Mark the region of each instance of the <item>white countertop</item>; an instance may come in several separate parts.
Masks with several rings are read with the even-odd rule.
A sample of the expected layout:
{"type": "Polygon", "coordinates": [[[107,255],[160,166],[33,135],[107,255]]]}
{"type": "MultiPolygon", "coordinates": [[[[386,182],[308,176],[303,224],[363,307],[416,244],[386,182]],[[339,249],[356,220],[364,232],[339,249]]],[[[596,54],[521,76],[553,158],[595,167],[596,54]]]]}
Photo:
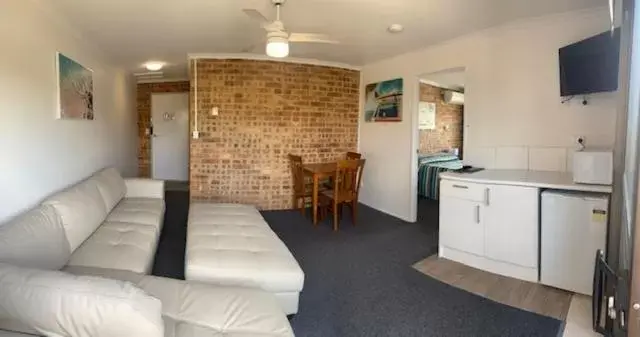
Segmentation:
{"type": "Polygon", "coordinates": [[[612,186],[608,185],[601,185],[579,184],[573,182],[573,178],[571,172],[557,172],[539,171],[517,170],[498,170],[489,169],[477,172],[471,173],[444,172],[440,174],[440,178],[444,179],[467,182],[522,186],[577,191],[607,193],[612,193],[612,186]]]}

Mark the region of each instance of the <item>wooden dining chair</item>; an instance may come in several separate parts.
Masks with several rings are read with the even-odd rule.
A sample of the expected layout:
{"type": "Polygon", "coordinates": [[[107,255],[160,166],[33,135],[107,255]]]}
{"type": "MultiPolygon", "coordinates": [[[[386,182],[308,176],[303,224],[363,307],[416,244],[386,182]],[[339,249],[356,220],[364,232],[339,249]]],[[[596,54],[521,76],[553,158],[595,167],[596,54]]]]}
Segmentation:
{"type": "Polygon", "coordinates": [[[339,219],[343,204],[349,205],[352,213],[353,224],[355,225],[357,220],[357,210],[359,190],[361,183],[362,175],[365,163],[363,158],[358,160],[341,160],[337,162],[336,172],[334,176],[333,185],[333,189],[324,191],[319,195],[322,200],[323,209],[333,212],[333,230],[337,232],[339,219]]]}
{"type": "Polygon", "coordinates": [[[289,158],[292,175],[292,193],[293,209],[299,208],[300,212],[304,215],[305,209],[305,205],[306,199],[312,197],[312,191],[309,187],[309,184],[306,183],[304,174],[302,157],[300,156],[289,154],[288,157],[289,158]]]}
{"type": "MultiPolygon", "coordinates": [[[[358,160],[362,158],[362,154],[355,152],[351,152],[351,151],[346,153],[346,159],[349,160],[358,160]]],[[[325,183],[324,181],[323,187],[325,187],[327,189],[332,189],[333,187],[333,180],[330,176],[325,183]]]]}
{"type": "Polygon", "coordinates": [[[347,160],[357,160],[362,159],[362,154],[355,152],[347,152],[346,157],[347,160]]]}

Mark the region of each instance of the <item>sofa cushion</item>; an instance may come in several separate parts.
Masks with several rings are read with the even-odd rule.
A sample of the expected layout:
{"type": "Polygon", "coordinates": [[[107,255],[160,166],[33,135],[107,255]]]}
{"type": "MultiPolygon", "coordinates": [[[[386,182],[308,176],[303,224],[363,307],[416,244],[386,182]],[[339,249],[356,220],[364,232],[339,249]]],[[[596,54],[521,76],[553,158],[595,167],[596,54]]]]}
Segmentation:
{"type": "Polygon", "coordinates": [[[143,198],[125,198],[119,203],[107,217],[107,221],[114,222],[134,223],[152,226],[158,228],[158,232],[161,229],[165,207],[163,199],[143,198]]]}
{"type": "Polygon", "coordinates": [[[65,267],[60,271],[76,275],[95,276],[105,278],[112,279],[129,282],[133,284],[137,284],[145,275],[138,273],[130,271],[118,269],[112,269],[96,267],[78,266],[69,265],[65,267]]]}
{"type": "Polygon", "coordinates": [[[18,320],[30,326],[41,334],[50,336],[89,337],[103,337],[138,336],[163,337],[164,325],[162,321],[162,305],[159,300],[150,296],[130,283],[96,277],[76,276],[56,271],[47,271],[17,267],[6,264],[0,264],[0,317],[18,320]]]}
{"type": "Polygon", "coordinates": [[[159,180],[143,178],[125,178],[126,192],[126,198],[145,198],[164,199],[164,180],[159,180]]]}
{"type": "Polygon", "coordinates": [[[272,230],[255,207],[246,205],[193,203],[190,207],[187,231],[186,266],[185,273],[186,279],[222,285],[234,285],[256,287],[272,292],[300,292],[303,288],[304,274],[298,263],[285,245],[272,230]]]}
{"type": "Polygon", "coordinates": [[[67,189],[52,196],[45,200],[43,204],[53,206],[61,218],[70,247],[72,252],[86,240],[100,225],[104,220],[107,214],[104,201],[95,181],[89,179],[67,189]]]}
{"type": "Polygon", "coordinates": [[[224,287],[151,276],[146,276],[137,284],[140,288],[162,301],[167,332],[166,337],[213,337],[224,336],[228,337],[271,336],[293,337],[293,333],[286,316],[272,294],[256,289],[233,287],[224,287]]]}
{"type": "Polygon", "coordinates": [[[140,273],[150,273],[159,237],[159,229],[153,226],[131,223],[106,221],[103,225],[72,254],[68,264],[72,266],[82,266],[125,270],[140,273]]]}
{"type": "Polygon", "coordinates": [[[60,218],[53,207],[41,205],[19,216],[0,226],[0,261],[19,266],[32,268],[58,270],[66,265],[71,254],[69,244],[60,218]]]}
{"type": "Polygon", "coordinates": [[[97,173],[92,177],[90,179],[96,182],[99,191],[105,203],[106,212],[109,213],[125,195],[126,191],[125,183],[119,172],[114,168],[107,168],[97,173]]]}

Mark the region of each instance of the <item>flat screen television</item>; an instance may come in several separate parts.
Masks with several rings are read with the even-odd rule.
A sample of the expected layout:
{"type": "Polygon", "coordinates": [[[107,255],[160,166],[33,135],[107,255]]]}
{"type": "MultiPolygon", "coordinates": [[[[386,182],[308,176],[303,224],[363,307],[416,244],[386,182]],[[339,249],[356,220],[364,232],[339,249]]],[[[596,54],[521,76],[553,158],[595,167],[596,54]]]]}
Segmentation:
{"type": "Polygon", "coordinates": [[[560,72],[560,84],[561,96],[565,97],[567,96],[582,95],[600,92],[616,91],[618,87],[619,55],[620,51],[620,30],[616,29],[613,34],[609,31],[564,47],[559,50],[560,72]]]}

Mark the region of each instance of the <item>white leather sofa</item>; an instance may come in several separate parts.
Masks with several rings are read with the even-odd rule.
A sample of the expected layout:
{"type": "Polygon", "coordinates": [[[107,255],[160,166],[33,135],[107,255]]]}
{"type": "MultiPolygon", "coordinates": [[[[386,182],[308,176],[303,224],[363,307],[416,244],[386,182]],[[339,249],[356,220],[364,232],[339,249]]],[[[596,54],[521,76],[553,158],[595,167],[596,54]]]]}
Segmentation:
{"type": "Polygon", "coordinates": [[[206,284],[148,276],[152,265],[164,215],[164,182],[145,179],[122,179],[115,169],[107,169],[47,199],[40,205],[0,226],[0,335],[20,336],[24,335],[86,337],[146,336],[150,337],[277,336],[294,336],[284,312],[273,295],[264,291],[239,287],[217,287],[206,284]]]}
{"type": "Polygon", "coordinates": [[[186,280],[198,281],[218,285],[229,285],[258,288],[273,293],[286,314],[291,315],[298,313],[299,295],[303,288],[304,274],[298,263],[286,246],[271,229],[258,210],[251,205],[229,204],[193,203],[190,205],[187,235],[185,276],[186,280]]]}

